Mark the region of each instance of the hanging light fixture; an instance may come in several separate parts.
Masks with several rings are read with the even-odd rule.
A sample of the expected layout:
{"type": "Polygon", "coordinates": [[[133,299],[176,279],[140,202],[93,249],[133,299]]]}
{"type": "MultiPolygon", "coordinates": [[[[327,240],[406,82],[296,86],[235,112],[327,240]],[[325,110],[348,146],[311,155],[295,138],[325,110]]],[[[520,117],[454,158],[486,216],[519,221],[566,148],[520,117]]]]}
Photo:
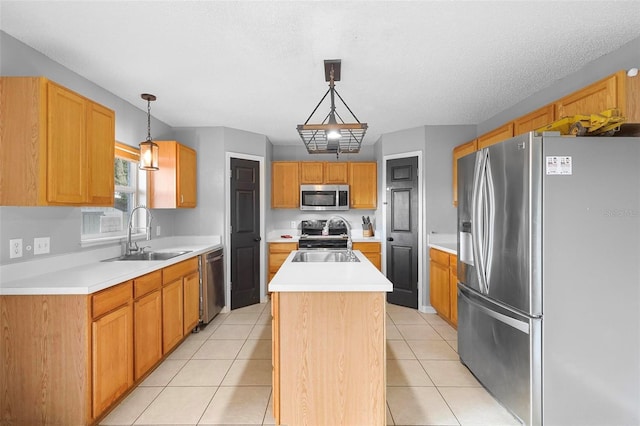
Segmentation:
{"type": "Polygon", "coordinates": [[[337,156],[341,153],[359,153],[363,138],[368,127],[366,123],[361,123],[335,89],[335,81],[340,81],[341,60],[337,60],[324,60],[325,80],[329,82],[329,88],[304,124],[297,126],[298,132],[309,154],[320,154],[333,153],[337,156]],[[322,103],[326,98],[330,94],[330,110],[320,124],[308,124],[322,103]],[[336,111],[335,100],[336,95],[356,122],[346,123],[336,111]]]}
{"type": "Polygon", "coordinates": [[[150,102],[156,100],[156,96],[149,94],[141,94],[141,98],[147,101],[148,105],[148,133],[146,141],[139,143],[140,153],[140,157],[139,168],[142,170],[146,170],[155,171],[159,169],[158,163],[159,153],[159,148],[157,144],[153,142],[151,137],[150,124],[151,115],[150,114],[150,102]]]}

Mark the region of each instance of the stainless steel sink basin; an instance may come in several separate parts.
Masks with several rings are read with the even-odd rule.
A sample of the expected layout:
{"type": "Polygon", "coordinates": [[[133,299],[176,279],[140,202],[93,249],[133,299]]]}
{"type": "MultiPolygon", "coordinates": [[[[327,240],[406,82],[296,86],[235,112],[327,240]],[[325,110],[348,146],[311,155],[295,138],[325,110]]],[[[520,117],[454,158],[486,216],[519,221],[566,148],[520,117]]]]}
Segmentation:
{"type": "Polygon", "coordinates": [[[317,251],[298,251],[294,256],[291,262],[360,262],[360,260],[354,255],[349,256],[348,252],[343,250],[336,251],[322,250],[317,251]]]}
{"type": "Polygon", "coordinates": [[[177,252],[154,252],[134,253],[104,260],[102,262],[119,261],[158,261],[167,260],[180,255],[185,254],[191,251],[179,251],[177,252]]]}

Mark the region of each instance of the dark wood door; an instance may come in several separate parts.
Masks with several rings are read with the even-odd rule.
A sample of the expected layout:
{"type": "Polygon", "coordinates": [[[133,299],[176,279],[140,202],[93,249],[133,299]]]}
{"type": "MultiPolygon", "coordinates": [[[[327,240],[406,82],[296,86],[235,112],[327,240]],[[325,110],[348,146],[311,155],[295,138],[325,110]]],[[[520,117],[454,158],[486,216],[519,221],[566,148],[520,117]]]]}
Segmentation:
{"type": "Polygon", "coordinates": [[[387,191],[386,220],[387,238],[386,247],[387,277],[393,284],[393,292],[387,294],[387,301],[390,303],[418,309],[418,213],[418,157],[412,157],[399,159],[389,160],[386,165],[386,185],[387,191]]]}
{"type": "Polygon", "coordinates": [[[231,310],[260,302],[260,228],[259,203],[260,197],[259,162],[243,159],[231,158],[231,165],[231,254],[231,310]]]}

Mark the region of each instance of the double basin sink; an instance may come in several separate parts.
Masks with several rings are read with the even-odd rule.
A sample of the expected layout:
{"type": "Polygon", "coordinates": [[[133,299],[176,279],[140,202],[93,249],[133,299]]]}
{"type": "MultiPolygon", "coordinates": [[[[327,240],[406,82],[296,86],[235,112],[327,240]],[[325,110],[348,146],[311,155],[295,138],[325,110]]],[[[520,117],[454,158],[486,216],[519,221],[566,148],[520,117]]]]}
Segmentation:
{"type": "Polygon", "coordinates": [[[170,259],[174,257],[182,255],[190,252],[190,250],[186,251],[170,252],[147,252],[126,254],[118,257],[103,260],[103,262],[120,261],[162,261],[170,259]]]}
{"type": "Polygon", "coordinates": [[[296,252],[291,262],[361,262],[354,254],[344,250],[317,250],[311,251],[300,251],[296,252]]]}

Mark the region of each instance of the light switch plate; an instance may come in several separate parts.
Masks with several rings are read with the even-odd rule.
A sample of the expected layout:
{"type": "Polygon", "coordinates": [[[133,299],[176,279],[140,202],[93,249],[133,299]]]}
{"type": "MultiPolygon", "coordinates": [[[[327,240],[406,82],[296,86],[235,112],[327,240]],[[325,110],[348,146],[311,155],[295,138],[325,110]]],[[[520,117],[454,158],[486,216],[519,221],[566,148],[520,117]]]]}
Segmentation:
{"type": "Polygon", "coordinates": [[[290,221],[290,225],[291,229],[296,229],[297,227],[297,222],[295,221],[290,221]]]}
{"type": "Polygon", "coordinates": [[[42,254],[46,254],[50,252],[50,237],[41,237],[39,238],[34,238],[34,255],[42,254]]]}

